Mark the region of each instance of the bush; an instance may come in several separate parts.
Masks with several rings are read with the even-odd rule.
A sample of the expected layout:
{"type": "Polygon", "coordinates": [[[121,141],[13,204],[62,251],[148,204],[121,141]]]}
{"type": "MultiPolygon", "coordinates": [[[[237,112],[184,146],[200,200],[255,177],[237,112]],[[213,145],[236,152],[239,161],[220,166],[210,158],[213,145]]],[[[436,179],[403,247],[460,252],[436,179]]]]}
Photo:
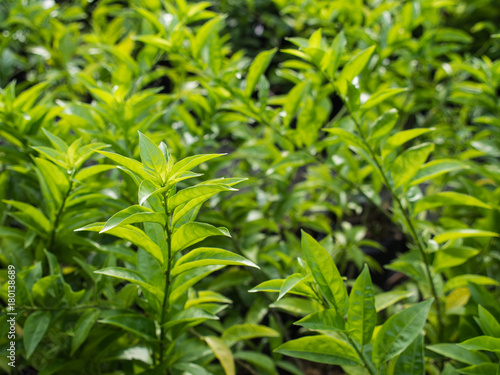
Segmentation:
{"type": "Polygon", "coordinates": [[[244,2],[128,1],[63,2],[10,0],[1,3],[0,86],[0,254],[3,310],[0,330],[1,368],[6,372],[53,374],[305,374],[313,371],[355,374],[494,374],[500,371],[499,236],[500,79],[499,8],[487,1],[248,1],[244,2]]]}

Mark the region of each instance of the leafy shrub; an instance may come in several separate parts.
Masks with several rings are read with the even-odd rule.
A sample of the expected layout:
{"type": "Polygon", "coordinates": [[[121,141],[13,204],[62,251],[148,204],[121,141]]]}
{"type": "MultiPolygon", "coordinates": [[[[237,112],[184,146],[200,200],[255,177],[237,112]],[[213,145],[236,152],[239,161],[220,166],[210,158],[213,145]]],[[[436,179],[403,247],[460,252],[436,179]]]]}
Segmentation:
{"type": "MultiPolygon", "coordinates": [[[[500,170],[499,115],[500,63],[496,6],[484,1],[357,1],[189,2],[183,1],[63,2],[11,0],[1,3],[0,86],[0,213],[2,301],[8,304],[8,264],[16,268],[16,367],[46,374],[94,373],[153,374],[303,374],[310,370],[326,371],[334,366],[349,374],[497,374],[500,333],[498,232],[500,170]]],[[[2,312],[0,349],[9,349],[7,314],[2,312]]],[[[1,357],[0,366],[10,372],[7,358],[1,357]]]]}

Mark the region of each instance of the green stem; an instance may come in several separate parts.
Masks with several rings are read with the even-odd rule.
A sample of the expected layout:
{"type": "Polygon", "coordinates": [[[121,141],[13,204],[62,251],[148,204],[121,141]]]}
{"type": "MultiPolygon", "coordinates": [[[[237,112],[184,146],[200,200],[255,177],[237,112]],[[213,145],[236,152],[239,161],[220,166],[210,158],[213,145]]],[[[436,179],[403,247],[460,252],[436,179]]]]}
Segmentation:
{"type": "Polygon", "coordinates": [[[165,354],[165,346],[164,339],[165,333],[163,329],[163,325],[165,322],[166,314],[169,307],[169,292],[171,284],[172,251],[172,236],[171,217],[170,212],[168,212],[167,196],[164,194],[164,204],[165,214],[167,219],[164,228],[164,232],[167,244],[167,268],[165,272],[165,281],[164,296],[161,309],[160,328],[160,352],[159,354],[160,364],[163,362],[165,354]]]}
{"type": "Polygon", "coordinates": [[[73,169],[70,175],[69,181],[69,185],[68,189],[64,195],[62,201],[61,205],[59,208],[54,221],[49,239],[47,243],[46,250],[51,251],[55,241],[57,229],[59,225],[60,220],[65,208],[67,200],[73,188],[73,177],[75,170],[73,169]]]}
{"type": "Polygon", "coordinates": [[[375,373],[374,369],[372,369],[371,365],[366,358],[361,348],[361,350],[360,351],[356,344],[352,341],[351,337],[347,334],[346,335],[347,339],[351,345],[355,350],[363,363],[363,367],[366,368],[370,375],[375,375],[375,373]]]}

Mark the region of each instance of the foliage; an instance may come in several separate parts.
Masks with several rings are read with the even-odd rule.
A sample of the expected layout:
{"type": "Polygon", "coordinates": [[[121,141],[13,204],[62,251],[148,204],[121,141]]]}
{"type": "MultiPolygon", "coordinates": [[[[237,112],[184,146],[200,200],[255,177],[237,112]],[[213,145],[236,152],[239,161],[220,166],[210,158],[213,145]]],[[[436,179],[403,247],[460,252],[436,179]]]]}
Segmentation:
{"type": "MultiPolygon", "coordinates": [[[[302,374],[315,367],[326,371],[332,367],[349,374],[482,374],[499,372],[500,309],[499,244],[500,71],[499,8],[484,0],[429,1],[244,1],[187,2],[183,0],[64,2],[11,0],[0,3],[0,224],[1,300],[8,305],[8,264],[16,267],[16,366],[21,370],[35,369],[41,374],[302,374]]],[[[8,351],[6,313],[2,312],[0,350],[8,351]]],[[[7,358],[0,358],[0,368],[10,371],[7,358]]]]}

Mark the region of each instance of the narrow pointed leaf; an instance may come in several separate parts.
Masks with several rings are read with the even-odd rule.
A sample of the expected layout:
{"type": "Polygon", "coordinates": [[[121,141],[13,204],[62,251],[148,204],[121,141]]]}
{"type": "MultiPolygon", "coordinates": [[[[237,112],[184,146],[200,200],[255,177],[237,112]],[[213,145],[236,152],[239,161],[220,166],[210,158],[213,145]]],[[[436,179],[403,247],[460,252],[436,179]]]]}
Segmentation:
{"type": "Polygon", "coordinates": [[[308,233],[302,232],[302,247],[308,264],[311,269],[313,276],[321,290],[328,303],[332,305],[337,311],[342,316],[346,314],[348,307],[348,302],[347,291],[342,278],[329,253],[315,240],[308,233]]]}
{"type": "Polygon", "coordinates": [[[75,327],[75,331],[71,343],[71,354],[72,356],[75,352],[83,343],[87,338],[92,328],[100,315],[100,311],[96,309],[88,309],[81,315],[77,322],[75,327]]]}
{"type": "Polygon", "coordinates": [[[246,85],[244,93],[246,97],[250,97],[254,90],[259,80],[262,75],[267,69],[271,62],[277,50],[278,49],[273,49],[268,51],[264,51],[258,54],[250,66],[248,74],[246,80],[246,85]]]}
{"type": "Polygon", "coordinates": [[[229,233],[226,228],[217,228],[209,224],[196,222],[189,222],[180,227],[173,235],[172,242],[172,250],[174,254],[190,246],[199,242],[208,237],[215,236],[225,236],[230,237],[229,233]]]}
{"type": "Polygon", "coordinates": [[[326,309],[306,316],[300,320],[294,323],[295,324],[312,330],[329,331],[345,331],[345,322],[344,318],[337,313],[334,309],[326,309]]]}
{"type": "Polygon", "coordinates": [[[30,314],[26,320],[24,327],[23,337],[24,345],[26,352],[26,357],[29,358],[33,353],[47,331],[49,327],[51,319],[51,315],[50,311],[35,311],[34,313],[30,314]]]}
{"type": "Polygon", "coordinates": [[[120,314],[118,315],[114,315],[104,319],[98,321],[99,323],[112,325],[118,327],[134,334],[146,340],[152,341],[156,339],[156,329],[153,321],[141,315],[137,314],[120,314]]]}
{"type": "Polygon", "coordinates": [[[384,323],[378,332],[373,343],[373,361],[377,366],[382,363],[391,359],[405,350],[422,331],[426,321],[429,310],[433,300],[431,299],[407,308],[397,314],[392,316],[384,323]]]}
{"type": "Polygon", "coordinates": [[[365,265],[363,270],[356,280],[350,294],[349,300],[348,323],[352,339],[358,343],[362,347],[371,342],[372,335],[377,322],[377,316],[375,308],[375,303],[374,292],[368,267],[365,265]]]}
{"type": "Polygon", "coordinates": [[[139,286],[151,293],[157,297],[159,301],[162,301],[164,294],[161,290],[154,286],[151,281],[147,279],[140,273],[134,270],[118,267],[109,267],[100,270],[94,271],[94,273],[101,274],[120,279],[126,280],[139,286]]]}
{"type": "Polygon", "coordinates": [[[144,222],[151,222],[160,224],[164,226],[166,222],[166,218],[164,214],[158,213],[148,208],[139,205],[135,205],[127,208],[117,213],[110,218],[105,224],[103,228],[99,233],[103,233],[111,229],[119,226],[123,226],[127,224],[139,223],[144,222]]]}
{"type": "Polygon", "coordinates": [[[171,271],[171,275],[175,277],[180,274],[194,268],[209,265],[238,265],[259,268],[257,265],[245,258],[237,254],[223,249],[202,247],[193,250],[181,257],[177,262],[171,271]]]}
{"type": "Polygon", "coordinates": [[[309,336],[286,342],[275,350],[275,352],[286,355],[311,361],[316,362],[334,365],[360,365],[359,358],[354,348],[344,342],[329,336],[317,335],[319,336],[309,336]]]}
{"type": "Polygon", "coordinates": [[[167,166],[167,162],[163,154],[157,145],[153,141],[139,131],[139,143],[141,159],[144,166],[149,169],[156,172],[156,174],[161,180],[166,172],[167,166]]]}
{"type": "Polygon", "coordinates": [[[234,358],[232,353],[228,346],[224,342],[223,340],[217,337],[213,336],[206,336],[204,339],[216,357],[220,362],[224,370],[226,375],[236,375],[235,369],[234,358]]]}

